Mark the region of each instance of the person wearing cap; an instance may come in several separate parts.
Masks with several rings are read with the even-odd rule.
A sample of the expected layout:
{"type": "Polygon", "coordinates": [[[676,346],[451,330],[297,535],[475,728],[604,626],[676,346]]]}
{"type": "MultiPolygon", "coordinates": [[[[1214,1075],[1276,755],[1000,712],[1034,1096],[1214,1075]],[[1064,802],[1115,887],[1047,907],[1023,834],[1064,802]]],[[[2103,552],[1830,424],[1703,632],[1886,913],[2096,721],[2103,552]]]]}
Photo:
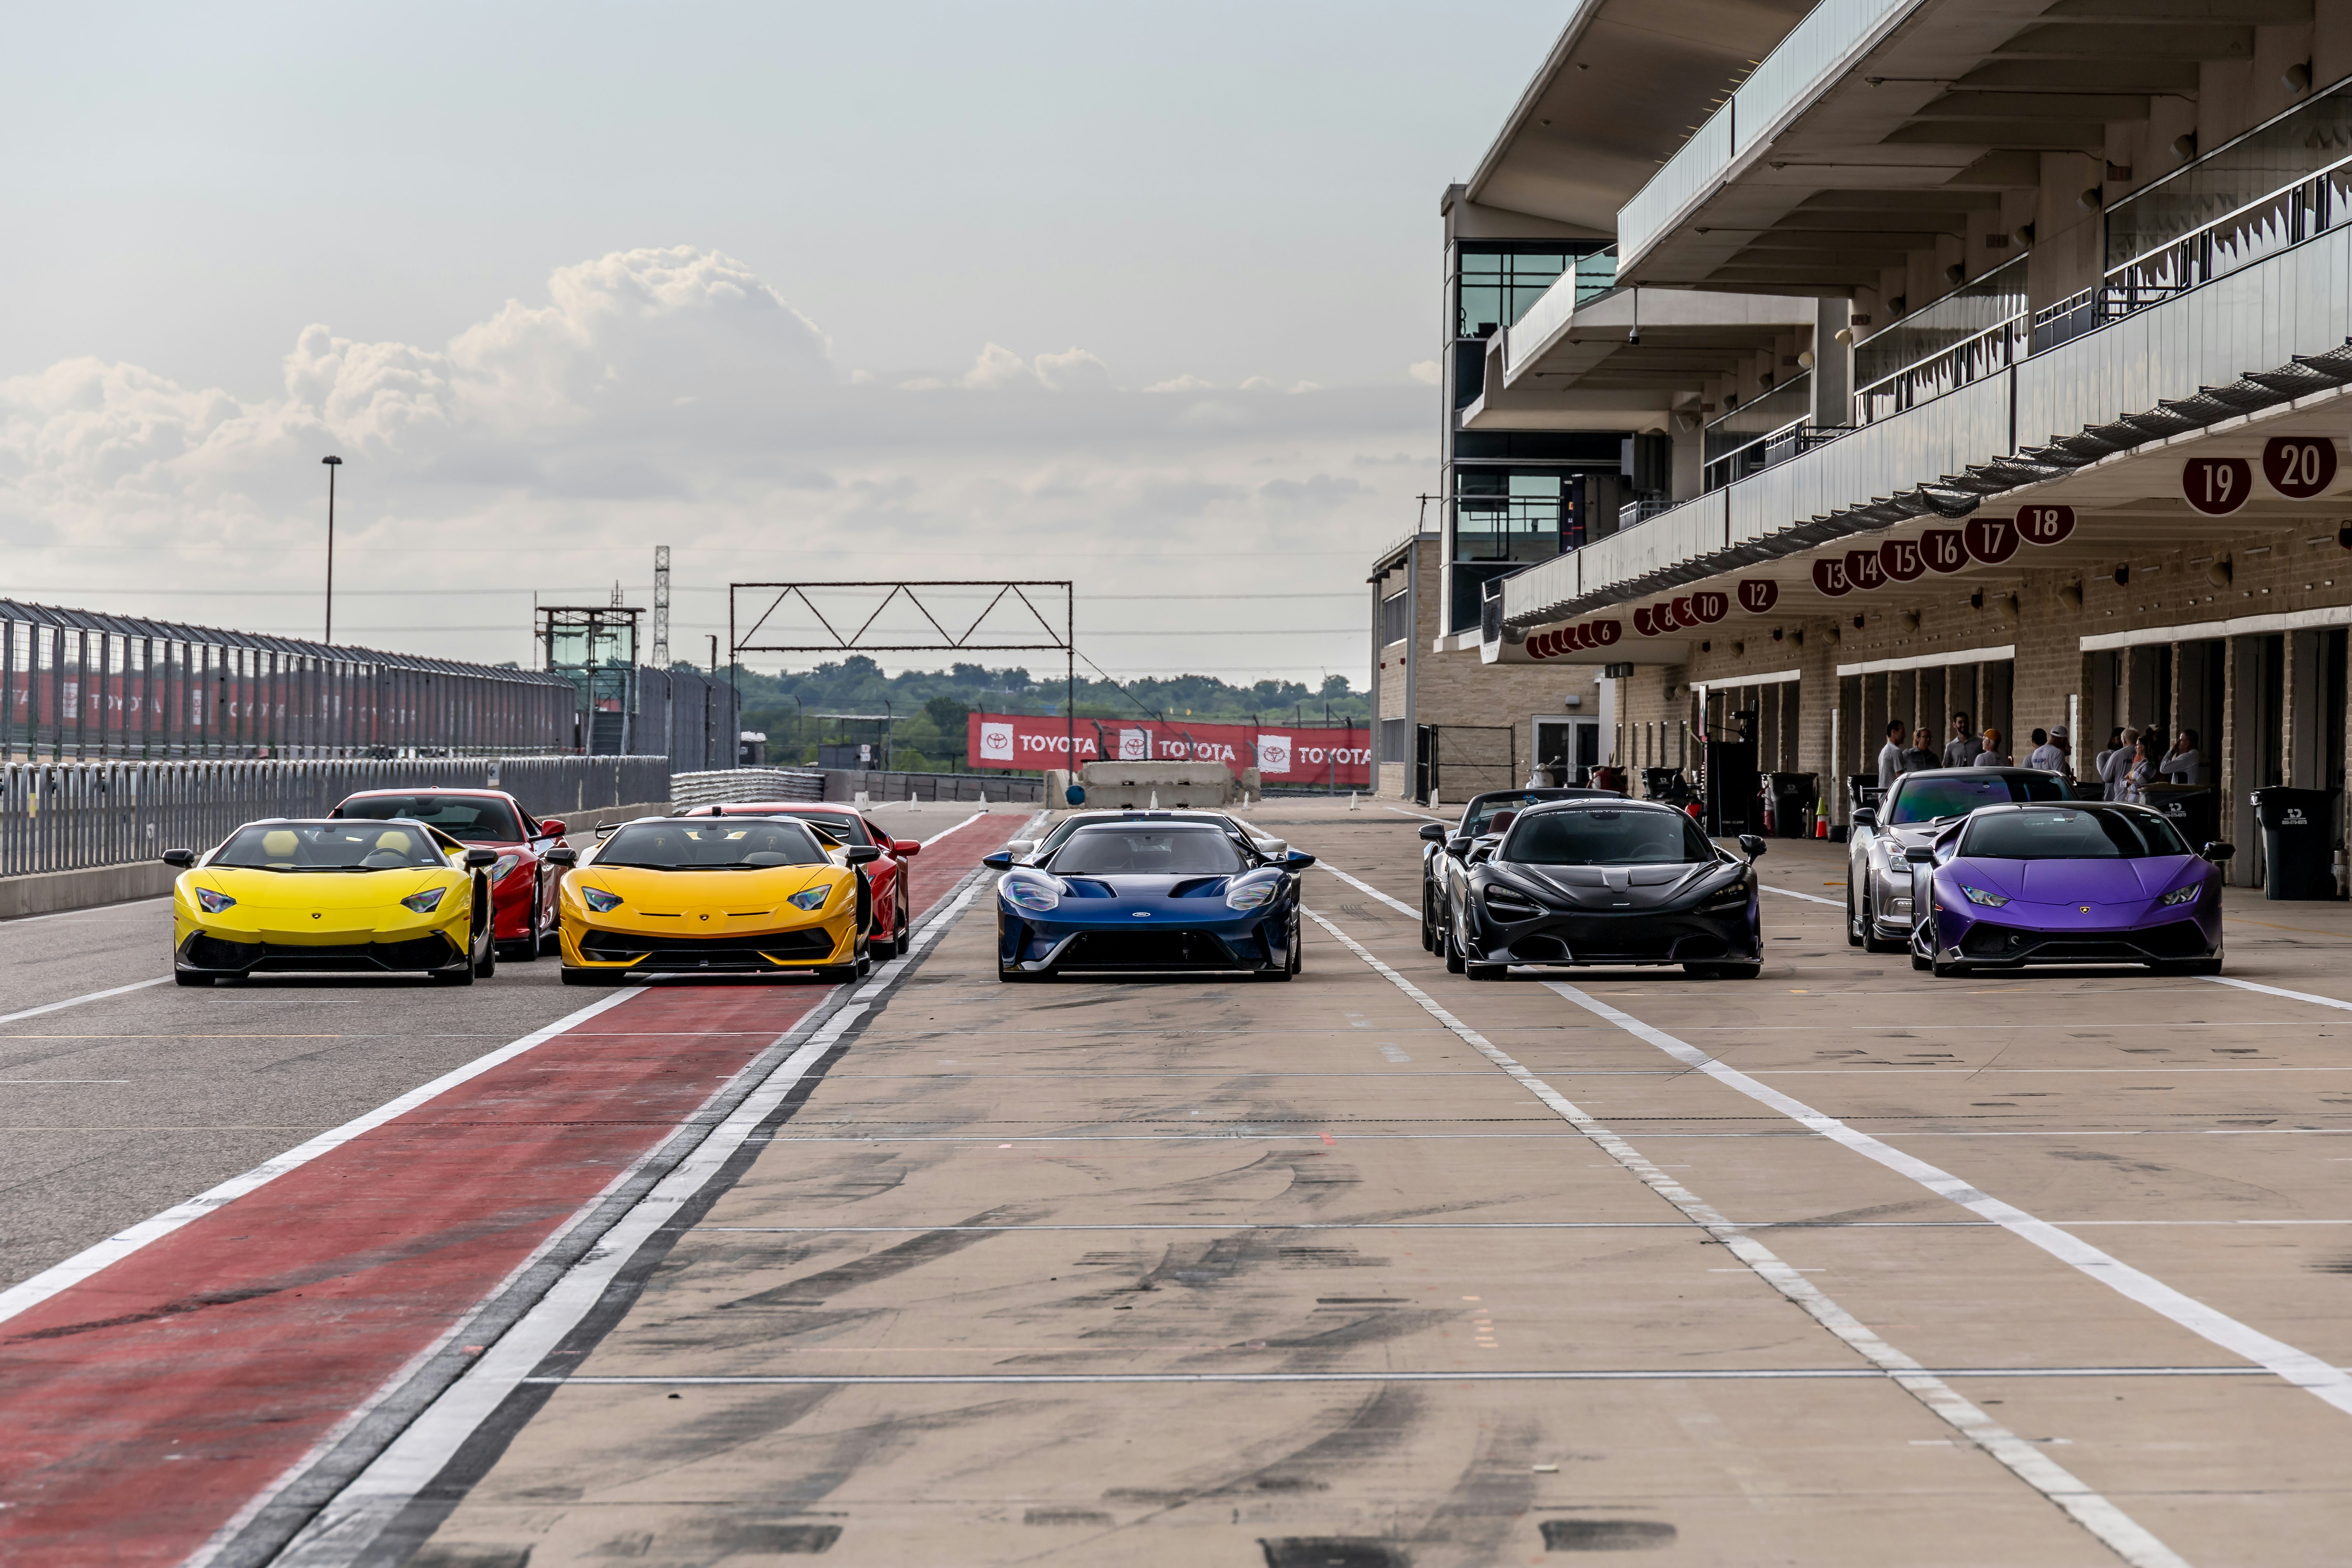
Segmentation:
{"type": "Polygon", "coordinates": [[[2007,767],[2012,765],[2010,757],[2000,750],[2002,737],[1998,728],[1987,728],[1982,734],[1982,748],[1972,760],[1971,765],[1978,767],[2007,767]]]}
{"type": "Polygon", "coordinates": [[[2063,773],[2069,771],[2066,742],[2069,733],[2064,726],[2060,724],[2047,732],[2038,729],[2032,731],[2034,748],[2029,754],[2024,766],[2030,768],[2063,773]]]}

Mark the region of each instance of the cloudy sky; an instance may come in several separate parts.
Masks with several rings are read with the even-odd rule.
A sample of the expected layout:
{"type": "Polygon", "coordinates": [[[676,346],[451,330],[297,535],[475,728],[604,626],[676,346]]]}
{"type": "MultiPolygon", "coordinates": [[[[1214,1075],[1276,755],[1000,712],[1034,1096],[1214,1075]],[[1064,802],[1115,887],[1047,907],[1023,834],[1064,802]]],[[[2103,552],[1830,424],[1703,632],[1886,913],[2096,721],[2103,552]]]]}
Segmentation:
{"type": "Polygon", "coordinates": [[[481,660],[530,659],[530,600],[648,603],[653,545],[674,549],[676,655],[700,658],[726,622],[729,581],[824,577],[1074,577],[1081,648],[1110,672],[1364,677],[1362,572],[1370,552],[1411,529],[1433,475],[1439,191],[1466,174],[1562,21],[1563,4],[613,5],[46,7],[18,15],[0,71],[0,197],[16,239],[0,258],[0,596],[315,637],[320,626],[326,452],[339,453],[338,639],[481,660]]]}

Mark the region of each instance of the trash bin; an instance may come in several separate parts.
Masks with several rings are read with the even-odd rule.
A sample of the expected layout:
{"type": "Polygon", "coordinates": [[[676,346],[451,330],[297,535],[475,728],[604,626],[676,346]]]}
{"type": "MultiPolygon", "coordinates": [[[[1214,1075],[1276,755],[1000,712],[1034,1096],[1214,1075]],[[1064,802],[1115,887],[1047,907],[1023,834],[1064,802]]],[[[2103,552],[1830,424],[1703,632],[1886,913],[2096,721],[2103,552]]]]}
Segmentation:
{"type": "Polygon", "coordinates": [[[1768,788],[1772,800],[1772,820],[1775,836],[1785,838],[1811,837],[1818,797],[1818,775],[1811,773],[1772,773],[1768,775],[1768,788]]]}
{"type": "Polygon", "coordinates": [[[2332,863],[2334,814],[2331,804],[2338,791],[2272,787],[2253,791],[2251,797],[2263,838],[2265,866],[2264,896],[2268,900],[2333,900],[2336,896],[2332,863]]]}
{"type": "Polygon", "coordinates": [[[2167,815],[2194,850],[2220,838],[2220,789],[2214,785],[2150,784],[2143,786],[2147,805],[2167,815]]]}

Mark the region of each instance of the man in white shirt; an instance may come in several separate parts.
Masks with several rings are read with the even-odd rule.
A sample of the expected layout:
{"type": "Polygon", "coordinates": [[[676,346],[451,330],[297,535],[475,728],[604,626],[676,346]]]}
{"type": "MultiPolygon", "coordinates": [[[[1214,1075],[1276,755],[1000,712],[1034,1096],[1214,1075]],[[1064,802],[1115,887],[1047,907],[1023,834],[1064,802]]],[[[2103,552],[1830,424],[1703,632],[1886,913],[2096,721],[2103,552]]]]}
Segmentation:
{"type": "Polygon", "coordinates": [[[2133,762],[2139,731],[2126,727],[2121,731],[2117,746],[2102,760],[2098,775],[2103,784],[2102,798],[2111,801],[2119,801],[2125,798],[2125,789],[2128,773],[2133,762]]]}
{"type": "Polygon", "coordinates": [[[2108,742],[2095,755],[2092,773],[2093,778],[2102,781],[2106,779],[2111,760],[2116,751],[2122,746],[2122,729],[2118,727],[2112,731],[2108,742]]]}
{"type": "Polygon", "coordinates": [[[1889,720],[1885,727],[1885,741],[1876,761],[1878,786],[1882,791],[1890,787],[1904,771],[1904,742],[1906,727],[1906,721],[1896,718],[1889,720]]]}
{"type": "Polygon", "coordinates": [[[2054,772],[2063,774],[2070,773],[2067,753],[2067,731],[2062,724],[2046,732],[2038,729],[2032,732],[2035,746],[2029,754],[2025,763],[2028,768],[2054,772]]]}
{"type": "Polygon", "coordinates": [[[2196,732],[2192,730],[2182,730],[2171,750],[2159,763],[2158,771],[2168,783],[2179,784],[2197,784],[2202,782],[2203,766],[2196,732]]]}
{"type": "Polygon", "coordinates": [[[1980,738],[1971,730],[1969,713],[1958,711],[1952,715],[1950,738],[1943,751],[1943,766],[1948,767],[1965,767],[1970,765],[1973,758],[1980,748],[1980,738]]]}

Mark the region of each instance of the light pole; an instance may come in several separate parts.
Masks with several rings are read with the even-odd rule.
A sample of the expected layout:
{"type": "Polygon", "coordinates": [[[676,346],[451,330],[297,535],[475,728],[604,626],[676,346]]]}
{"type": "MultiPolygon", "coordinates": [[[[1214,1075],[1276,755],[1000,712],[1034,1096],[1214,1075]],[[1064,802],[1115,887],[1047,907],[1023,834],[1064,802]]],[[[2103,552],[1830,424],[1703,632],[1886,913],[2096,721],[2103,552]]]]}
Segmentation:
{"type": "Polygon", "coordinates": [[[323,640],[331,646],[332,640],[332,554],[334,533],[334,508],[336,471],[343,461],[340,457],[331,455],[321,458],[322,464],[330,468],[330,486],[327,536],[325,637],[323,640]]]}

